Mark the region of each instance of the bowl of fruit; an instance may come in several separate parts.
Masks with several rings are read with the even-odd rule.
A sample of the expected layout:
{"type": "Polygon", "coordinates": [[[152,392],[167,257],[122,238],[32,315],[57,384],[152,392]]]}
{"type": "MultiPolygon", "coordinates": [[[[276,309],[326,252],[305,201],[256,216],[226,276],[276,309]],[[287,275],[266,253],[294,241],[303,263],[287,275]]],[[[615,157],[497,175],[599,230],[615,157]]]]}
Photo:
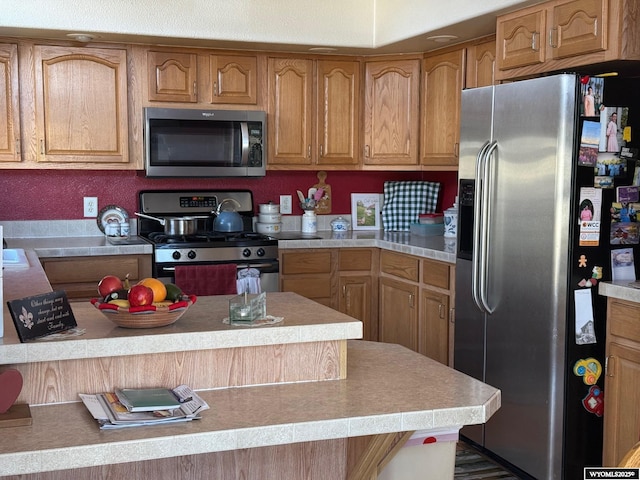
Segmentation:
{"type": "Polygon", "coordinates": [[[196,300],[196,295],[186,295],[174,284],[166,284],[155,278],[145,278],[132,285],[126,277],[124,281],[113,275],[107,275],[98,283],[98,292],[102,298],[90,300],[92,304],[103,314],[117,325],[126,328],[152,328],[166,326],[172,324],[178,320],[196,300]]]}

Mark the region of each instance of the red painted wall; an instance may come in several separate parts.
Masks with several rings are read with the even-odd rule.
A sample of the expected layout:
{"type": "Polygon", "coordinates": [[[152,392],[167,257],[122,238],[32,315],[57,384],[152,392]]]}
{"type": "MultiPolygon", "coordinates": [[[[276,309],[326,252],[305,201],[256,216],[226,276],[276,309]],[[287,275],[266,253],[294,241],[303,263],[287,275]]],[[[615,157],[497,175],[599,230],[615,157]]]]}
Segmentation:
{"type": "MultiPolygon", "coordinates": [[[[83,196],[97,196],[99,209],[111,204],[123,207],[132,215],[137,210],[139,190],[156,189],[250,189],[253,193],[255,205],[270,201],[279,202],[279,194],[292,194],[294,201],[293,214],[301,215],[302,211],[296,204],[296,189],[305,192],[318,181],[315,171],[269,171],[265,177],[254,179],[146,179],[141,172],[129,171],[27,170],[0,170],[0,221],[83,219],[83,196]]],[[[349,214],[351,210],[350,193],[382,193],[384,180],[420,180],[440,182],[442,186],[438,210],[442,211],[452,205],[457,191],[457,176],[455,172],[388,172],[328,171],[326,181],[332,190],[332,214],[349,214]]]]}

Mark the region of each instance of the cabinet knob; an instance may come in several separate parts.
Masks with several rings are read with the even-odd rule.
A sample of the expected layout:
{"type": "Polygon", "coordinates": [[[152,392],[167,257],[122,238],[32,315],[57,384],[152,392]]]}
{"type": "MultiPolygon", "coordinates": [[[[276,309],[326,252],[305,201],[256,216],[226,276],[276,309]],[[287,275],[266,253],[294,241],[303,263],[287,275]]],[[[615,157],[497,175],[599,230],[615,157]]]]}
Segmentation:
{"type": "Polygon", "coordinates": [[[364,148],[364,154],[365,158],[369,158],[370,154],[370,149],[369,145],[365,145],[364,148]]]}

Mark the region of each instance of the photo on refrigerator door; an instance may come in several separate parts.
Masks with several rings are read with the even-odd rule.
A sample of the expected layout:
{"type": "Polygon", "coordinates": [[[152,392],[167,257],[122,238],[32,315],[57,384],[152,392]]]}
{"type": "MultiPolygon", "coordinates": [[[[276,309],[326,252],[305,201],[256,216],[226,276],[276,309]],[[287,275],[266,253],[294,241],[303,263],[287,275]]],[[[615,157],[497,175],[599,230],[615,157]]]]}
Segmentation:
{"type": "Polygon", "coordinates": [[[585,120],[582,124],[580,143],[580,148],[578,158],[578,165],[585,166],[596,166],[598,155],[600,128],[600,123],[596,121],[591,121],[585,120]]]}
{"type": "Polygon", "coordinates": [[[599,152],[606,152],[618,154],[623,146],[627,143],[623,138],[623,133],[628,124],[628,119],[629,111],[628,107],[603,107],[600,112],[600,129],[599,152]]]}

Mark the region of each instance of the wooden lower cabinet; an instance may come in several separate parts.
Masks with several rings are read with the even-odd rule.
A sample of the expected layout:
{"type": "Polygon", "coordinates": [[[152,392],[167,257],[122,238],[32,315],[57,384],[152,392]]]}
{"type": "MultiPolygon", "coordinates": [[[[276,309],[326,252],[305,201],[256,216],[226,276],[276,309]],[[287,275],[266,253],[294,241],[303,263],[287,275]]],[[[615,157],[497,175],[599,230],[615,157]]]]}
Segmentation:
{"type": "Polygon", "coordinates": [[[617,466],[626,452],[634,446],[640,438],[640,383],[640,313],[640,304],[609,298],[608,302],[607,319],[605,386],[603,456],[603,465],[609,467],[617,466]]]}
{"type": "Polygon", "coordinates": [[[406,254],[373,248],[297,249],[280,251],[280,286],[282,291],[292,291],[363,321],[363,339],[399,344],[448,365],[452,364],[452,352],[453,330],[450,326],[452,321],[454,266],[447,263],[406,254]]]}
{"type": "Polygon", "coordinates": [[[293,292],[332,308],[336,309],[335,292],[337,287],[333,279],[337,255],[336,249],[297,249],[288,251],[280,251],[280,290],[293,292]]]}
{"type": "Polygon", "coordinates": [[[377,283],[376,271],[378,267],[378,248],[352,248],[332,249],[300,249],[280,251],[280,291],[292,291],[351,316],[363,322],[363,339],[375,341],[378,339],[377,304],[377,283]]]}
{"type": "Polygon", "coordinates": [[[379,284],[380,310],[379,319],[380,331],[379,340],[385,342],[398,343],[447,365],[452,364],[452,352],[453,330],[450,326],[452,322],[452,303],[454,279],[454,267],[446,263],[395,252],[382,251],[380,259],[380,275],[379,284]]]}
{"type": "Polygon", "coordinates": [[[379,279],[380,297],[380,315],[379,319],[380,333],[380,341],[388,343],[397,343],[415,351],[418,351],[418,286],[405,281],[383,277],[379,279]]]}
{"type": "Polygon", "coordinates": [[[444,364],[449,364],[449,329],[450,322],[449,295],[423,288],[421,291],[420,306],[420,314],[418,326],[418,352],[444,364]]]}
{"type": "Polygon", "coordinates": [[[41,263],[54,291],[61,290],[65,291],[69,300],[86,300],[98,297],[97,285],[104,275],[114,275],[124,279],[127,275],[132,284],[140,279],[152,276],[151,255],[114,255],[112,256],[71,257],[41,258],[41,263]]]}

